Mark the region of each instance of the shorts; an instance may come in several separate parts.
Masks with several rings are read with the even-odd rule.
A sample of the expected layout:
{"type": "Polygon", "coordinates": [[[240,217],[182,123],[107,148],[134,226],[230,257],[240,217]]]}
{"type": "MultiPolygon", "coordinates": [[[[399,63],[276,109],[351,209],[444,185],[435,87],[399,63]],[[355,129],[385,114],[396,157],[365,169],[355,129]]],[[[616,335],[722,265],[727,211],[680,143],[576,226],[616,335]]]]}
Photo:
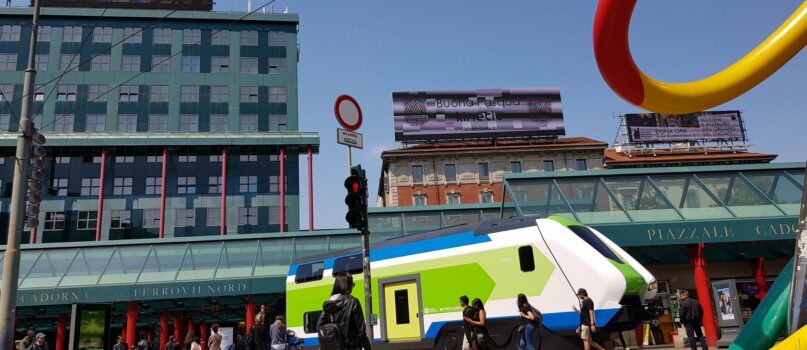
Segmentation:
{"type": "Polygon", "coordinates": [[[593,340],[592,336],[591,327],[587,325],[581,325],[580,328],[580,338],[583,340],[593,340]]]}

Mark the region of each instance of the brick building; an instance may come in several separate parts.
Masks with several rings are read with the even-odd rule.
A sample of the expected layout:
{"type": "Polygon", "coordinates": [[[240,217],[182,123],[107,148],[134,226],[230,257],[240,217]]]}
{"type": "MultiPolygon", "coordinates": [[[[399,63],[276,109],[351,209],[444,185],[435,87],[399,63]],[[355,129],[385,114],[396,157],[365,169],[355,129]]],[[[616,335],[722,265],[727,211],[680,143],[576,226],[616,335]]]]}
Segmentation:
{"type": "Polygon", "coordinates": [[[748,152],[747,150],[726,150],[706,147],[685,149],[681,148],[665,149],[656,149],[634,150],[630,152],[606,149],[604,153],[605,167],[610,169],[627,168],[654,167],[692,166],[769,163],[776,159],[777,155],[773,154],[748,152]]]}

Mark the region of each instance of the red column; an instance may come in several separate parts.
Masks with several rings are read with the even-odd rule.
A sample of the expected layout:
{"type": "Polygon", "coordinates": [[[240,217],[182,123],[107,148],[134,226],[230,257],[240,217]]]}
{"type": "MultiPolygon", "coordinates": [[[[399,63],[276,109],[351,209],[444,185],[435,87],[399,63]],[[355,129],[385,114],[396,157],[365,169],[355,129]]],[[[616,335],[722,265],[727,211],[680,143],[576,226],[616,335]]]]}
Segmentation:
{"type": "Polygon", "coordinates": [[[248,333],[254,323],[255,311],[255,305],[253,302],[253,297],[254,296],[250,295],[248,297],[248,301],[246,305],[246,329],[248,333]]]}
{"type": "Polygon", "coordinates": [[[56,339],[56,343],[55,350],[65,350],[65,340],[66,334],[67,318],[67,314],[59,314],[57,321],[56,339]]]}
{"type": "Polygon", "coordinates": [[[104,198],[105,179],[106,167],[106,149],[103,149],[101,156],[100,183],[98,198],[96,232],[96,241],[101,241],[101,226],[103,214],[104,198]]]}
{"type": "Polygon", "coordinates": [[[285,232],[285,185],[285,148],[281,147],[279,156],[280,160],[280,215],[280,232],[285,232]]]}
{"type": "Polygon", "coordinates": [[[169,330],[168,321],[169,317],[167,309],[163,309],[161,314],[160,321],[160,342],[159,349],[164,349],[169,337],[169,330]]]}
{"type": "Polygon", "coordinates": [[[135,344],[136,340],[136,333],[137,311],[137,301],[129,301],[128,306],[126,328],[126,342],[130,345],[135,344]]]}
{"type": "Polygon", "coordinates": [[[33,227],[31,230],[30,242],[31,244],[35,244],[37,240],[36,241],[37,231],[37,227],[33,227]]]}
{"type": "Polygon", "coordinates": [[[154,340],[154,331],[155,330],[151,329],[147,332],[147,339],[150,344],[153,344],[154,340]]]}
{"type": "Polygon", "coordinates": [[[763,298],[764,298],[768,291],[768,287],[765,279],[766,273],[764,269],[764,265],[765,257],[759,257],[757,263],[755,270],[755,279],[757,283],[758,287],[758,298],[761,302],[763,298]]]}
{"type": "Polygon", "coordinates": [[[309,231],[314,231],[314,224],[313,193],[313,160],[312,147],[308,146],[308,193],[309,215],[309,231]]]}
{"type": "Polygon", "coordinates": [[[165,222],[166,196],[167,191],[166,187],[167,177],[167,148],[164,147],[162,154],[162,162],[161,185],[161,199],[160,216],[159,239],[164,237],[165,226],[164,222],[165,222]]]}
{"type": "Polygon", "coordinates": [[[222,148],[221,175],[221,204],[220,206],[221,210],[220,217],[221,222],[220,227],[220,235],[226,235],[226,189],[227,167],[227,152],[226,148],[222,148]]]}
{"type": "Polygon", "coordinates": [[[180,342],[184,340],[181,336],[181,316],[180,312],[176,312],[175,314],[174,321],[174,335],[177,340],[177,342],[180,342]]]}
{"type": "Polygon", "coordinates": [[[694,269],[694,276],[698,298],[702,306],[704,314],[703,317],[703,325],[707,342],[709,346],[716,346],[717,336],[717,327],[715,319],[713,302],[708,277],[706,270],[706,261],[703,255],[704,247],[704,243],[697,243],[699,244],[689,246],[690,259],[694,269]]]}
{"type": "Polygon", "coordinates": [[[200,336],[199,334],[200,343],[202,350],[207,350],[206,338],[207,334],[207,326],[205,322],[201,320],[200,327],[200,336]]]}

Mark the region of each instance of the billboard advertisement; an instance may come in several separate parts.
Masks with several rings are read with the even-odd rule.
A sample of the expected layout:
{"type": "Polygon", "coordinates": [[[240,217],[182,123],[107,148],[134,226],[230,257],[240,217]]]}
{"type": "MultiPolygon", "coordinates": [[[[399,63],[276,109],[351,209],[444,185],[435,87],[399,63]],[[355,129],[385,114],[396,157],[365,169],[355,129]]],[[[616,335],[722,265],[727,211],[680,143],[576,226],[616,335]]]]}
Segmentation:
{"type": "Polygon", "coordinates": [[[745,141],[746,137],[743,122],[739,111],[710,111],[689,114],[673,115],[652,113],[636,114],[626,114],[625,119],[630,143],[667,143],[705,141],[745,141]]]}
{"type": "Polygon", "coordinates": [[[111,304],[73,304],[71,315],[71,332],[69,342],[69,349],[92,350],[102,350],[107,349],[112,345],[105,343],[109,338],[110,326],[110,318],[111,304]]]}
{"type": "Polygon", "coordinates": [[[565,135],[560,93],[558,88],[513,88],[508,89],[396,92],[392,93],[395,137],[395,141],[429,141],[445,139],[490,138],[537,136],[554,136],[565,135]]]}

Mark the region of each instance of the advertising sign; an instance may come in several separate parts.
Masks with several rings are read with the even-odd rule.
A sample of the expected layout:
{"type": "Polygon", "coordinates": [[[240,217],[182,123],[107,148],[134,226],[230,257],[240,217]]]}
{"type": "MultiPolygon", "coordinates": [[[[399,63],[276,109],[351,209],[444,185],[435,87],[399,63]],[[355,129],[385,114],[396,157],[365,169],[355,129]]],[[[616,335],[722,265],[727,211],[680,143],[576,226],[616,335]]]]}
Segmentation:
{"type": "Polygon", "coordinates": [[[395,141],[428,141],[444,139],[520,137],[529,136],[554,136],[565,135],[565,131],[561,103],[560,90],[555,88],[513,88],[478,90],[397,92],[392,93],[395,137],[395,141]]]}
{"type": "Polygon", "coordinates": [[[223,350],[232,350],[233,346],[233,338],[234,332],[233,327],[219,327],[219,333],[222,337],[220,348],[223,350]]]}
{"type": "Polygon", "coordinates": [[[745,141],[746,137],[743,122],[739,111],[709,111],[704,112],[680,115],[674,115],[651,113],[625,115],[630,143],[666,143],[704,141],[745,141]]]}
{"type": "Polygon", "coordinates": [[[110,316],[111,304],[73,304],[71,316],[71,332],[69,342],[69,349],[94,350],[102,350],[110,348],[111,344],[105,344],[109,334],[110,316]]]}

